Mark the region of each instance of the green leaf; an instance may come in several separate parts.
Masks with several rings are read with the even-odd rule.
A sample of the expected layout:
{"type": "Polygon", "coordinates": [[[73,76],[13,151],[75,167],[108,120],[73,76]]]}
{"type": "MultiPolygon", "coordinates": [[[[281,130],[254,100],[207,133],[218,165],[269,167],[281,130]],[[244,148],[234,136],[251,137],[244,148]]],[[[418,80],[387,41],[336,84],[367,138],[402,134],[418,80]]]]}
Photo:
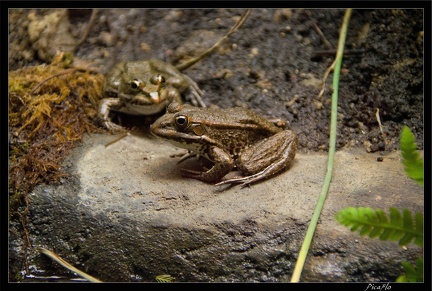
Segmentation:
{"type": "Polygon", "coordinates": [[[396,241],[400,239],[404,234],[404,232],[398,227],[402,225],[403,225],[402,218],[402,216],[398,209],[392,208],[390,208],[390,222],[393,227],[394,225],[394,230],[391,236],[390,235],[390,240],[396,241]]]}
{"type": "Polygon", "coordinates": [[[387,221],[387,217],[386,215],[381,209],[377,209],[376,212],[376,214],[378,218],[379,222],[383,223],[387,223],[388,219],[387,221]]]}
{"type": "Polygon", "coordinates": [[[406,278],[406,282],[416,282],[417,273],[414,267],[408,262],[403,260],[402,265],[403,266],[406,278]]]}
{"type": "Polygon", "coordinates": [[[404,209],[403,212],[403,223],[405,228],[413,228],[413,219],[411,213],[408,209],[404,209]]]}
{"type": "Polygon", "coordinates": [[[394,231],[394,229],[388,228],[384,228],[384,230],[382,234],[380,235],[379,239],[382,240],[389,240],[392,235],[393,235],[394,231]]]}
{"type": "MultiPolygon", "coordinates": [[[[403,222],[404,228],[409,229],[414,229],[413,220],[411,213],[408,209],[404,209],[403,214],[403,222]]],[[[406,245],[412,241],[414,237],[414,234],[409,232],[406,232],[399,242],[400,245],[406,245]]]]}
{"type": "MultiPolygon", "coordinates": [[[[423,233],[423,215],[420,213],[416,213],[415,217],[416,231],[418,233],[423,233]]],[[[419,236],[415,238],[414,244],[418,245],[419,246],[423,247],[423,236],[421,237],[419,236]]]]}
{"type": "Polygon", "coordinates": [[[417,147],[414,136],[408,127],[404,125],[401,135],[400,142],[400,147],[402,155],[402,162],[404,166],[405,172],[407,173],[408,177],[414,180],[422,186],[424,185],[424,160],[420,157],[420,153],[417,151],[417,147]]]}
{"type": "Polygon", "coordinates": [[[402,264],[405,273],[398,277],[396,281],[399,282],[423,282],[423,258],[418,258],[416,262],[416,267],[412,266],[409,262],[403,261],[402,264]]]}
{"type": "Polygon", "coordinates": [[[397,208],[390,208],[390,219],[388,219],[385,213],[381,209],[374,210],[368,207],[357,207],[359,208],[348,207],[337,212],[335,216],[336,220],[341,224],[349,227],[351,231],[359,230],[360,236],[369,235],[370,238],[379,237],[380,240],[388,240],[399,241],[399,245],[406,245],[413,241],[416,245],[423,246],[423,216],[420,212],[415,214],[415,221],[409,209],[403,209],[403,215],[397,208]]]}
{"type": "Polygon", "coordinates": [[[378,236],[382,233],[383,229],[382,227],[375,226],[371,231],[369,234],[370,239],[371,238],[374,238],[378,236]]]}
{"type": "Polygon", "coordinates": [[[417,277],[417,282],[423,282],[423,258],[418,258],[416,263],[417,277]]]}
{"type": "Polygon", "coordinates": [[[370,225],[363,225],[360,230],[360,235],[363,236],[371,232],[372,226],[370,225]]]}

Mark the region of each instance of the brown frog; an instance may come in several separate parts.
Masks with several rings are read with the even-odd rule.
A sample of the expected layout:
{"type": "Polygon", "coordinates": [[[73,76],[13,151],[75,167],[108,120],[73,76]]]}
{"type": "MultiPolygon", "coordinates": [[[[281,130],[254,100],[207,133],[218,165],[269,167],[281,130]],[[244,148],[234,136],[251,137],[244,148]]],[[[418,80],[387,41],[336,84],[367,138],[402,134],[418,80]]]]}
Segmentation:
{"type": "Polygon", "coordinates": [[[219,109],[209,108],[200,108],[173,102],[167,108],[167,112],[153,123],[149,128],[152,134],[171,143],[176,146],[187,149],[191,152],[186,158],[196,155],[203,157],[212,162],[213,166],[208,171],[194,171],[186,169],[182,169],[184,176],[210,183],[219,182],[215,185],[231,183],[240,183],[244,186],[279,173],[287,168],[294,159],[298,145],[298,138],[295,132],[285,128],[285,123],[280,120],[269,120],[249,110],[242,108],[219,109]],[[235,167],[246,176],[220,181],[223,177],[235,167]]]}
{"type": "Polygon", "coordinates": [[[131,115],[152,115],[163,111],[171,101],[182,102],[182,96],[188,95],[193,105],[206,107],[201,98],[203,94],[196,83],[189,77],[181,73],[177,68],[170,64],[156,59],[132,62],[122,62],[115,65],[105,78],[104,89],[104,95],[108,97],[101,100],[99,107],[99,114],[104,126],[109,129],[118,130],[122,129],[122,127],[112,122],[109,118],[110,111],[122,112],[131,115]]]}
{"type": "Polygon", "coordinates": [[[181,72],[215,51],[219,45],[233,33],[238,30],[250,14],[250,10],[247,8],[236,23],[223,38],[210,48],[198,56],[182,64],[175,66],[157,59],[131,62],[122,62],[115,65],[105,78],[104,89],[103,88],[105,98],[100,101],[98,115],[103,124],[107,129],[114,130],[123,130],[123,128],[111,121],[110,116],[111,111],[121,112],[130,115],[151,116],[163,112],[167,105],[173,101],[181,103],[183,98],[190,101],[195,106],[206,107],[201,98],[203,94],[196,83],[192,79],[181,72]]]}

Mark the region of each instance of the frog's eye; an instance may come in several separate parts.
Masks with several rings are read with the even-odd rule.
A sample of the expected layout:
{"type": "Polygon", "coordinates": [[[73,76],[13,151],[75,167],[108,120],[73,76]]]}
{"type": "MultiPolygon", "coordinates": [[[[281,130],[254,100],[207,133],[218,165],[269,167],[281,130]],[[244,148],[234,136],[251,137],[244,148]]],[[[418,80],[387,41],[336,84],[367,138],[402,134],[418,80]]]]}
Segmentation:
{"type": "Polygon", "coordinates": [[[165,79],[162,75],[158,74],[159,75],[152,76],[150,80],[151,83],[155,85],[159,85],[163,83],[165,83],[165,79]]]}
{"type": "Polygon", "coordinates": [[[133,79],[130,83],[131,89],[135,91],[139,90],[139,87],[140,89],[143,85],[143,84],[140,80],[136,79],[133,79]]]}
{"type": "Polygon", "coordinates": [[[175,117],[175,123],[178,129],[184,129],[188,126],[189,122],[188,117],[184,115],[180,115],[175,117]]]}

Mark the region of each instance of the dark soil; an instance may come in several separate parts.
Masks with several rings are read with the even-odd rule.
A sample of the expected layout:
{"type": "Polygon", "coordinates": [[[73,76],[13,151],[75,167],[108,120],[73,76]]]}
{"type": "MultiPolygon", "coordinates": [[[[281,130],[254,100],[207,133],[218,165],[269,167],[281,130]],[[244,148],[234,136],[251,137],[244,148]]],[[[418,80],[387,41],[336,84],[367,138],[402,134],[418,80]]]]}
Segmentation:
{"type": "MultiPolygon", "coordinates": [[[[333,60],[334,54],[323,54],[318,52],[336,49],[339,32],[344,13],[344,9],[254,9],[239,32],[232,35],[229,41],[236,46],[222,54],[213,54],[183,72],[197,82],[205,93],[204,100],[208,105],[213,104],[223,108],[237,106],[249,107],[269,117],[278,117],[286,119],[299,136],[300,148],[316,151],[328,149],[331,87],[331,73],[327,80],[325,93],[321,98],[317,97],[320,90],[320,81],[333,60]],[[315,28],[320,29],[332,47],[327,47],[315,28]]],[[[416,138],[419,148],[423,149],[423,11],[419,9],[389,9],[373,10],[364,9],[353,11],[349,25],[340,83],[337,145],[339,149],[346,146],[364,146],[367,151],[392,150],[398,148],[398,139],[403,124],[409,125],[416,138]],[[382,134],[376,117],[377,109],[382,125],[382,134]]],[[[98,11],[97,19],[87,39],[76,51],[76,57],[93,62],[105,73],[117,62],[156,58],[169,62],[180,57],[175,54],[192,45],[184,42],[197,30],[205,30],[224,35],[234,23],[235,17],[243,13],[241,9],[111,9],[98,11]]],[[[42,63],[32,48],[27,35],[28,15],[32,10],[10,10],[10,50],[9,69],[14,70],[26,66],[42,63]]],[[[68,15],[78,38],[82,35],[90,18],[91,10],[78,10],[68,15]]],[[[51,10],[33,10],[37,14],[46,14],[51,10]]]]}

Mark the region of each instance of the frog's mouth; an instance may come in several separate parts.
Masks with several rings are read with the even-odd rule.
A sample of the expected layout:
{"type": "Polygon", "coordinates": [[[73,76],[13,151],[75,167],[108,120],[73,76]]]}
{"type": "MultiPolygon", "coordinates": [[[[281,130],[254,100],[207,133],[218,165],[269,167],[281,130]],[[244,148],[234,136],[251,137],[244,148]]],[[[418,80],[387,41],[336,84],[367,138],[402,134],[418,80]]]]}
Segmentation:
{"type": "Polygon", "coordinates": [[[154,91],[152,92],[143,92],[136,95],[131,99],[130,103],[140,106],[148,106],[157,105],[163,102],[162,93],[161,95],[158,91],[154,91]]]}
{"type": "Polygon", "coordinates": [[[142,93],[140,93],[134,96],[131,103],[138,105],[149,105],[158,104],[162,102],[161,94],[160,93],[156,91],[152,92],[145,92],[145,91],[142,93]]]}
{"type": "Polygon", "coordinates": [[[150,126],[150,130],[152,134],[160,138],[165,139],[174,143],[187,144],[202,139],[201,136],[194,135],[187,132],[181,132],[176,129],[172,126],[170,122],[165,122],[157,120],[150,126]]]}
{"type": "Polygon", "coordinates": [[[193,152],[199,152],[199,150],[202,146],[204,144],[211,146],[212,145],[217,145],[217,143],[206,135],[196,135],[189,132],[182,132],[176,129],[170,125],[170,121],[156,120],[150,127],[150,131],[153,135],[170,143],[175,146],[187,149],[193,152]]]}
{"type": "Polygon", "coordinates": [[[130,98],[124,98],[127,100],[122,107],[117,109],[117,111],[123,112],[134,115],[150,115],[158,113],[163,111],[166,106],[165,102],[159,98],[160,96],[159,92],[154,92],[153,96],[143,94],[139,94],[132,97],[128,96],[130,98]]]}

